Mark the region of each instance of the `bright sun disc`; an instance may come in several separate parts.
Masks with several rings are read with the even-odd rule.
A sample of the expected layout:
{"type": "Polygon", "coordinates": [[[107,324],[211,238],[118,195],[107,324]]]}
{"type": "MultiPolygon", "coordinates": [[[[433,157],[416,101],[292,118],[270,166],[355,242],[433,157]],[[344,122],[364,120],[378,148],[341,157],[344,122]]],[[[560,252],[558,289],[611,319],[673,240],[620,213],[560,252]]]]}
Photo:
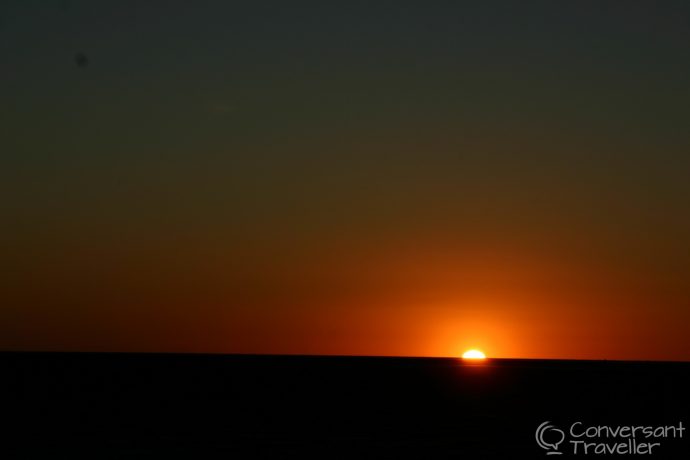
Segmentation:
{"type": "Polygon", "coordinates": [[[466,351],[462,356],[463,359],[482,360],[486,358],[485,354],[479,350],[473,349],[466,351]]]}

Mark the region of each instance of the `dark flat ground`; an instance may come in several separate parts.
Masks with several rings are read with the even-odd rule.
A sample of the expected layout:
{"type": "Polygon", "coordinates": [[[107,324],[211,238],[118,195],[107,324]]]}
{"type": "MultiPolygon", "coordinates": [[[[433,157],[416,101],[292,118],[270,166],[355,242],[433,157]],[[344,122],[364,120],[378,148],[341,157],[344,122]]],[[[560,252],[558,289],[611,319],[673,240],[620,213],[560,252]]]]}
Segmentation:
{"type": "MultiPolygon", "coordinates": [[[[0,458],[224,458],[421,458],[547,458],[535,441],[535,428],[547,420],[566,430],[576,420],[588,425],[677,425],[679,421],[690,427],[690,363],[524,360],[491,360],[474,366],[455,359],[340,357],[140,354],[0,353],[0,415],[10,424],[0,432],[0,458]]],[[[690,458],[690,433],[682,439],[668,440],[652,455],[637,455],[636,458],[690,458]]],[[[621,458],[615,455],[580,455],[579,458],[621,458]]]]}

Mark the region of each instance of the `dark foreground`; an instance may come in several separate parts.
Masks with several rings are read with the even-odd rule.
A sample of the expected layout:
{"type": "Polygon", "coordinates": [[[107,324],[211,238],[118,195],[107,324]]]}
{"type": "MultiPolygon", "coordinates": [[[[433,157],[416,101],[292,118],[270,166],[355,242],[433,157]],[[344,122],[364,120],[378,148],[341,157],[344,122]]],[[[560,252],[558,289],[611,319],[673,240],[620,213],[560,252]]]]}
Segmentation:
{"type": "MultiPolygon", "coordinates": [[[[0,353],[0,415],[8,424],[0,433],[0,458],[119,458],[323,458],[542,458],[560,439],[557,431],[545,430],[541,436],[548,448],[538,446],[534,433],[545,420],[567,433],[574,422],[581,431],[592,426],[690,426],[690,364],[568,361],[492,360],[474,366],[454,359],[263,356],[0,353]]],[[[609,443],[659,443],[650,454],[638,453],[635,458],[690,458],[690,436],[646,439],[639,430],[634,438],[608,438],[609,443]]],[[[568,437],[555,448],[565,454],[548,458],[569,458],[573,452],[568,437]]],[[[624,458],[619,454],[577,453],[579,458],[624,458]]],[[[598,437],[587,442],[600,443],[608,440],[598,437]]]]}

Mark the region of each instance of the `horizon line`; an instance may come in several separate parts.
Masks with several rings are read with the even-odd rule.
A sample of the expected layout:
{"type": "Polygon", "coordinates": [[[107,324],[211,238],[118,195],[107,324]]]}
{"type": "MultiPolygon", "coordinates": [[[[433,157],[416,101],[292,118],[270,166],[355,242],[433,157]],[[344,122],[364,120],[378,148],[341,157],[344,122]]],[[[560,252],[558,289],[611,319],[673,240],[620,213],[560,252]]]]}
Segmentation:
{"type": "MultiPolygon", "coordinates": [[[[0,355],[19,354],[91,355],[131,355],[135,356],[156,355],[168,356],[245,357],[287,358],[291,357],[302,358],[339,358],[404,359],[457,360],[463,362],[461,355],[456,356],[400,355],[339,354],[313,353],[262,353],[216,352],[172,351],[109,351],[87,350],[0,350],[0,355]]],[[[560,358],[542,357],[538,358],[528,357],[499,357],[487,356],[484,361],[551,361],[613,363],[679,363],[690,364],[690,360],[664,359],[640,359],[598,358],[560,358]]]]}

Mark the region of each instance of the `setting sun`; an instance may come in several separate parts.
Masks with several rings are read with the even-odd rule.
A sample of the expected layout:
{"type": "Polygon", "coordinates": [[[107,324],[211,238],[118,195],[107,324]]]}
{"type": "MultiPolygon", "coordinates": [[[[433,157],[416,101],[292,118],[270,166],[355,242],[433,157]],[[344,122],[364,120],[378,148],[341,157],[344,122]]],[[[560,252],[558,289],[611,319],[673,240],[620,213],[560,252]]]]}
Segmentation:
{"type": "Polygon", "coordinates": [[[463,353],[462,358],[464,359],[481,360],[486,359],[486,358],[485,354],[481,351],[476,349],[472,349],[463,353]]]}

